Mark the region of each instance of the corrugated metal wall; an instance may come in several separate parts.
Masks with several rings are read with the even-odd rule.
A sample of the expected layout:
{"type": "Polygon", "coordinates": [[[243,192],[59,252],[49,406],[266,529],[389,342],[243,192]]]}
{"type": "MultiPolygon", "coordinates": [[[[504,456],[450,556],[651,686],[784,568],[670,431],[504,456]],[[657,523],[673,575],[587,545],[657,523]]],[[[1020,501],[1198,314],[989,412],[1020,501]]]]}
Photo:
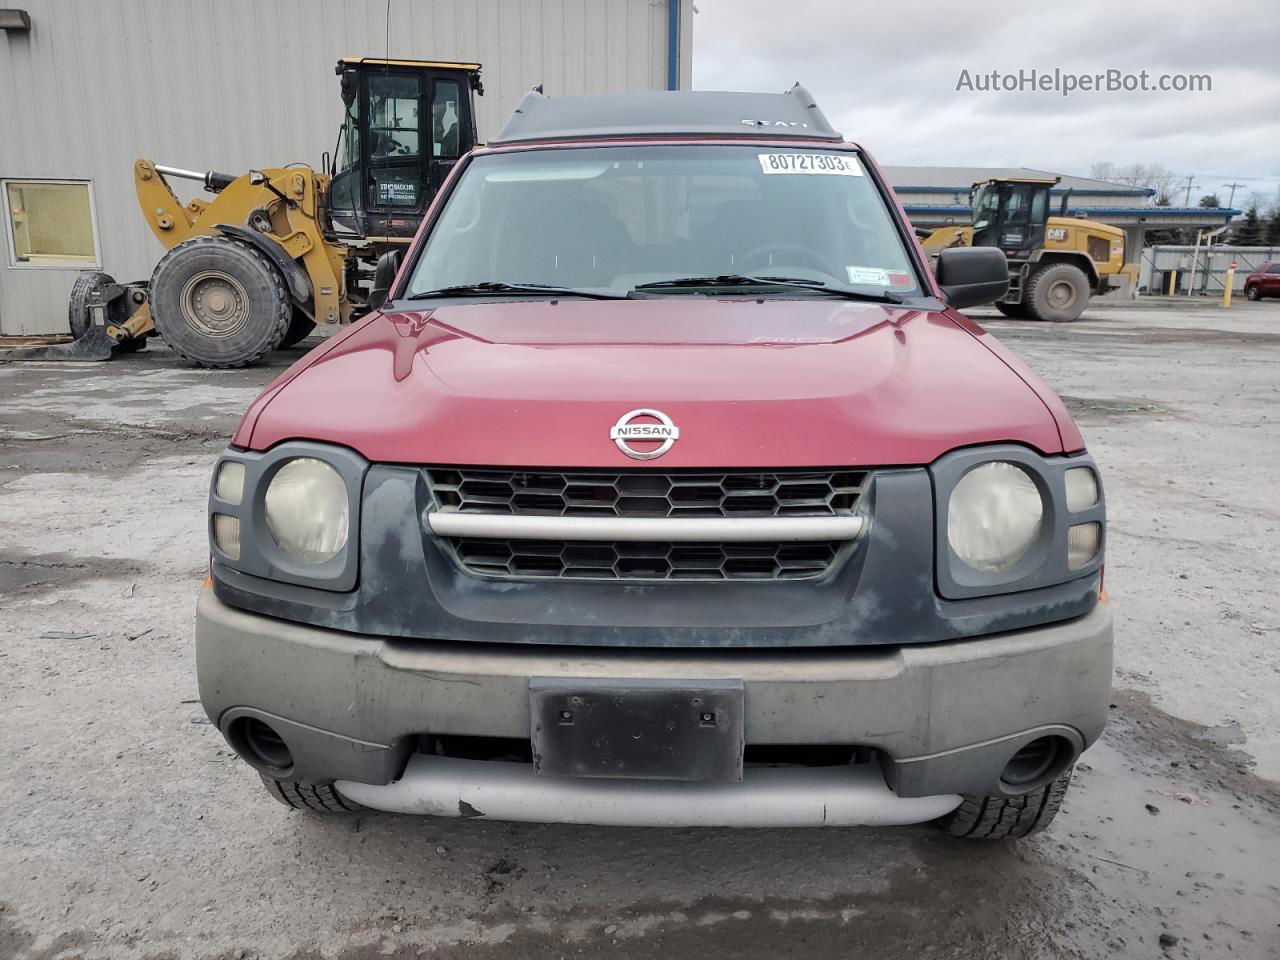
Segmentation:
{"type": "MultiPolygon", "coordinates": [[[[332,149],[342,111],[333,66],[340,55],[360,55],[482,62],[485,96],[478,101],[480,137],[493,134],[525,91],[541,81],[550,96],[666,87],[667,0],[390,0],[390,30],[384,0],[21,0],[33,23],[30,33],[0,33],[0,177],[92,180],[103,269],[121,279],[146,278],[162,251],[138,214],[132,180],[132,162],[139,154],[172,166],[240,172],[252,167],[303,161],[318,165],[323,151],[332,149]]],[[[8,224],[0,224],[0,331],[5,334],[65,332],[67,295],[76,270],[12,266],[8,250],[8,224]]],[[[680,73],[682,88],[691,86],[692,0],[673,0],[681,4],[680,73]]]]}

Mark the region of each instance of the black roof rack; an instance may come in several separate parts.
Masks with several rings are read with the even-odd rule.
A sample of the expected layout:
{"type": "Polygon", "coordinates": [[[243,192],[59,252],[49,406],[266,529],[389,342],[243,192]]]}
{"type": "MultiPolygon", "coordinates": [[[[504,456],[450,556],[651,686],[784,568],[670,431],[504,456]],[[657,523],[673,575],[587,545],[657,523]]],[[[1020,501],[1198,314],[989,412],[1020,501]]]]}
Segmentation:
{"type": "Polygon", "coordinates": [[[833,129],[806,89],[798,83],[784,94],[721,92],[652,91],[549,98],[536,89],[527,93],[491,144],[568,139],[668,135],[753,136],[761,135],[839,141],[843,136],[833,129]]]}

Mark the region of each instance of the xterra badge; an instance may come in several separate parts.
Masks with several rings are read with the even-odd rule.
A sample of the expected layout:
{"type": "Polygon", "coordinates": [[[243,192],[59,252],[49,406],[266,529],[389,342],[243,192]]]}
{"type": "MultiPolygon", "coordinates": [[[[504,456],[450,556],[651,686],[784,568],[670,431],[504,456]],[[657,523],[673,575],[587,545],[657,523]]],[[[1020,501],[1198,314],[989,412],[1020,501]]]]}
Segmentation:
{"type": "Polygon", "coordinates": [[[669,451],[679,437],[679,430],[667,415],[655,409],[637,409],[624,414],[610,430],[610,439],[614,441],[619,450],[629,457],[640,460],[648,460],[657,458],[669,451]],[[659,442],[658,446],[648,450],[637,450],[628,445],[628,441],[644,441],[659,442]],[[631,422],[641,417],[655,419],[659,423],[641,422],[631,422]]]}

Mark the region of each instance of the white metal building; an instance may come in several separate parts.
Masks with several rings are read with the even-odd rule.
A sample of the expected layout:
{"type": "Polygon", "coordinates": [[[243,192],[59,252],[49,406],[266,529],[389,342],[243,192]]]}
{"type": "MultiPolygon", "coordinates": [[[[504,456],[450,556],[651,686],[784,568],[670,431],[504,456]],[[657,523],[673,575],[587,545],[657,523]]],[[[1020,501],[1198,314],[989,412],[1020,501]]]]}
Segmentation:
{"type": "Polygon", "coordinates": [[[301,160],[319,166],[323,150],[332,151],[342,113],[335,63],[341,55],[481,62],[485,95],[477,102],[480,137],[493,134],[526,90],[541,82],[548,96],[690,87],[693,0],[8,0],[17,6],[0,10],[0,334],[65,333],[67,294],[78,270],[101,269],[121,280],[146,279],[162,252],[139,213],[131,176],[138,155],[176,167],[237,173],[301,160]]]}

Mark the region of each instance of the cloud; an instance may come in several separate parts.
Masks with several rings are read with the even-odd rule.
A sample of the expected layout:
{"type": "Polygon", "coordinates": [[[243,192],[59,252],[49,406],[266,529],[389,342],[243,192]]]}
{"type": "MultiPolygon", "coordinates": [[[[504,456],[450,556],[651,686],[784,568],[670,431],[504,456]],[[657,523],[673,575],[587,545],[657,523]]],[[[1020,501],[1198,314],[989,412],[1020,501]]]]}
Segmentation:
{"type": "Polygon", "coordinates": [[[1157,163],[1202,182],[1204,193],[1219,190],[1219,175],[1250,182],[1250,188],[1272,195],[1280,183],[1280,64],[1274,0],[1243,0],[1226,11],[1189,0],[1119,4],[1111,0],[1078,0],[1070,6],[996,2],[937,3],[912,0],[873,3],[832,0],[695,0],[693,72],[695,89],[782,91],[799,79],[813,93],[835,126],[888,164],[1018,165],[1081,175],[1096,161],[1157,163]],[[1031,68],[1050,72],[1055,68],[1078,74],[1146,70],[1151,74],[1210,74],[1212,91],[1197,92],[983,93],[955,90],[961,71],[1014,73],[1031,68]]]}

